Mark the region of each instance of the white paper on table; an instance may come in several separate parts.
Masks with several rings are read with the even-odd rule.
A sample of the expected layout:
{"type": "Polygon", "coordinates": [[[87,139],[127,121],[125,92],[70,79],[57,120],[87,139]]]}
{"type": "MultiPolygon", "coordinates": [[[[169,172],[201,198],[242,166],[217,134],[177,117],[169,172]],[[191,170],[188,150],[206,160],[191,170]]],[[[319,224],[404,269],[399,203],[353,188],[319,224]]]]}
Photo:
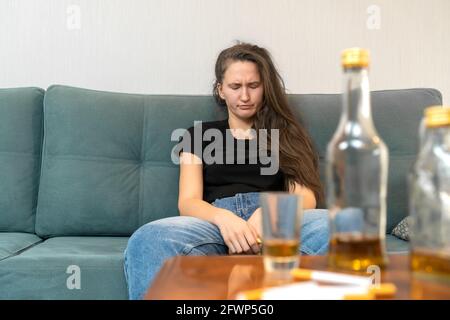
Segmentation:
{"type": "MultiPolygon", "coordinates": [[[[261,300],[343,300],[348,295],[363,295],[368,293],[368,286],[362,285],[323,285],[313,281],[305,281],[276,287],[265,288],[262,293],[261,300]]],[[[247,299],[243,292],[237,295],[237,300],[247,300],[247,299]]]]}

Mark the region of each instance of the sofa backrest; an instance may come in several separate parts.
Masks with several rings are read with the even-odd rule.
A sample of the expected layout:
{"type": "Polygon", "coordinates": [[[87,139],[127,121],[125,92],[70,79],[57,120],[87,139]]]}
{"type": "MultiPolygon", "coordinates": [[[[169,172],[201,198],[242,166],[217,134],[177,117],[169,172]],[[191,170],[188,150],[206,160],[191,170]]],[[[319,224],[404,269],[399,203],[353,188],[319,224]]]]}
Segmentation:
{"type": "Polygon", "coordinates": [[[178,193],[178,166],[172,163],[171,151],[178,141],[170,141],[173,129],[191,127],[193,120],[212,119],[226,116],[214,103],[210,96],[165,96],[130,94],[104,92],[61,86],[53,86],[47,89],[44,105],[45,118],[44,122],[45,130],[41,181],[37,214],[36,231],[42,237],[61,235],[129,235],[141,225],[153,220],[170,216],[178,215],[177,203],[178,193]]]}
{"type": "MultiPolygon", "coordinates": [[[[171,162],[171,151],[177,142],[171,139],[172,132],[178,128],[188,128],[197,120],[207,121],[223,119],[227,117],[224,108],[218,107],[211,96],[164,96],[114,93],[89,90],[63,86],[52,86],[46,92],[44,104],[44,120],[45,134],[43,148],[41,178],[36,223],[36,233],[43,237],[62,235],[129,235],[140,226],[152,220],[178,215],[177,203],[178,193],[178,166],[171,162]]],[[[407,196],[405,175],[415,156],[418,125],[424,108],[429,105],[441,103],[440,93],[432,89],[412,89],[408,90],[381,91],[373,93],[373,110],[376,126],[390,149],[390,167],[388,209],[388,230],[407,214],[406,203],[407,196]]],[[[306,94],[288,96],[298,117],[302,119],[311,134],[321,158],[322,173],[326,145],[335,131],[341,110],[339,94],[306,94]]]]}
{"type": "Polygon", "coordinates": [[[44,94],[44,90],[37,88],[14,88],[12,89],[0,89],[0,232],[23,232],[34,233],[36,208],[39,182],[41,147],[42,143],[42,113],[44,94]]]}
{"type": "MultiPolygon", "coordinates": [[[[387,232],[391,231],[402,219],[408,215],[408,208],[407,203],[408,197],[407,174],[416,156],[418,144],[418,134],[420,121],[423,115],[423,110],[428,106],[442,104],[442,97],[440,92],[434,89],[405,89],[397,90],[372,91],[371,95],[373,116],[375,125],[379,134],[389,149],[389,165],[387,199],[387,232]]],[[[325,183],[324,174],[326,147],[336,129],[341,113],[341,94],[306,94],[290,96],[291,102],[299,119],[302,119],[313,139],[320,157],[321,179],[325,183]]]]}

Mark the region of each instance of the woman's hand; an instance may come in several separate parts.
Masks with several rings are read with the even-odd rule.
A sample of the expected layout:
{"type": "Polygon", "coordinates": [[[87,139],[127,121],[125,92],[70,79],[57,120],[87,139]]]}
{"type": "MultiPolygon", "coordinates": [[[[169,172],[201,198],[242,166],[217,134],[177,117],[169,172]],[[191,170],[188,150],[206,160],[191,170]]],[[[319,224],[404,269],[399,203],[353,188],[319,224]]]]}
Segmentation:
{"type": "Polygon", "coordinates": [[[228,246],[230,254],[257,254],[260,249],[257,240],[258,236],[255,229],[247,222],[230,211],[225,209],[224,209],[215,215],[214,222],[218,227],[226,245],[228,246]]]}
{"type": "Polygon", "coordinates": [[[253,227],[256,232],[259,239],[261,240],[262,238],[262,210],[261,208],[257,208],[248,220],[247,223],[248,223],[253,227]]]}

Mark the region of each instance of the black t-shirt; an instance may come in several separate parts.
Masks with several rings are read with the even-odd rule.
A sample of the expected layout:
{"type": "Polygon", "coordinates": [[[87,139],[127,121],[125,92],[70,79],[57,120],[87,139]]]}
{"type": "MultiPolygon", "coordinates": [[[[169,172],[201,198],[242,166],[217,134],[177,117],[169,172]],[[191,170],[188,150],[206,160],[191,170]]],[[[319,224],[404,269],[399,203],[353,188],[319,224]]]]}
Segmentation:
{"type": "Polygon", "coordinates": [[[233,196],[238,193],[273,191],[282,191],[284,184],[284,175],[270,156],[270,152],[258,151],[259,144],[256,138],[250,139],[235,139],[229,128],[228,119],[220,121],[206,122],[199,122],[187,130],[179,144],[179,152],[190,152],[202,159],[203,169],[203,199],[210,203],[220,198],[233,196]]]}

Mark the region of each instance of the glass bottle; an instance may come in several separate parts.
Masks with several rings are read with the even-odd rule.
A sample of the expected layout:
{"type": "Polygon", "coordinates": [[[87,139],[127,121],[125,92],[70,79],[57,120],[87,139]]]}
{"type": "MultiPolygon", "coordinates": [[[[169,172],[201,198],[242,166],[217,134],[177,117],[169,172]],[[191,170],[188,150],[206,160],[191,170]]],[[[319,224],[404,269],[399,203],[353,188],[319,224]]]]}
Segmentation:
{"type": "Polygon", "coordinates": [[[388,172],[388,149],[378,134],[373,123],[371,109],[371,103],[368,74],[369,51],[359,48],[351,48],[343,51],[342,56],[342,62],[344,77],[344,87],[342,97],[343,109],[338,127],[327,148],[326,168],[327,188],[327,203],[330,214],[330,232],[329,263],[331,267],[357,271],[366,271],[369,266],[376,265],[382,268],[387,264],[385,245],[387,176],[388,172]]]}
{"type": "Polygon", "coordinates": [[[413,271],[424,273],[434,276],[444,275],[450,279],[450,107],[433,106],[425,109],[425,119],[426,133],[424,142],[419,152],[409,177],[409,205],[411,220],[410,230],[411,250],[411,267],[413,271]]]}

